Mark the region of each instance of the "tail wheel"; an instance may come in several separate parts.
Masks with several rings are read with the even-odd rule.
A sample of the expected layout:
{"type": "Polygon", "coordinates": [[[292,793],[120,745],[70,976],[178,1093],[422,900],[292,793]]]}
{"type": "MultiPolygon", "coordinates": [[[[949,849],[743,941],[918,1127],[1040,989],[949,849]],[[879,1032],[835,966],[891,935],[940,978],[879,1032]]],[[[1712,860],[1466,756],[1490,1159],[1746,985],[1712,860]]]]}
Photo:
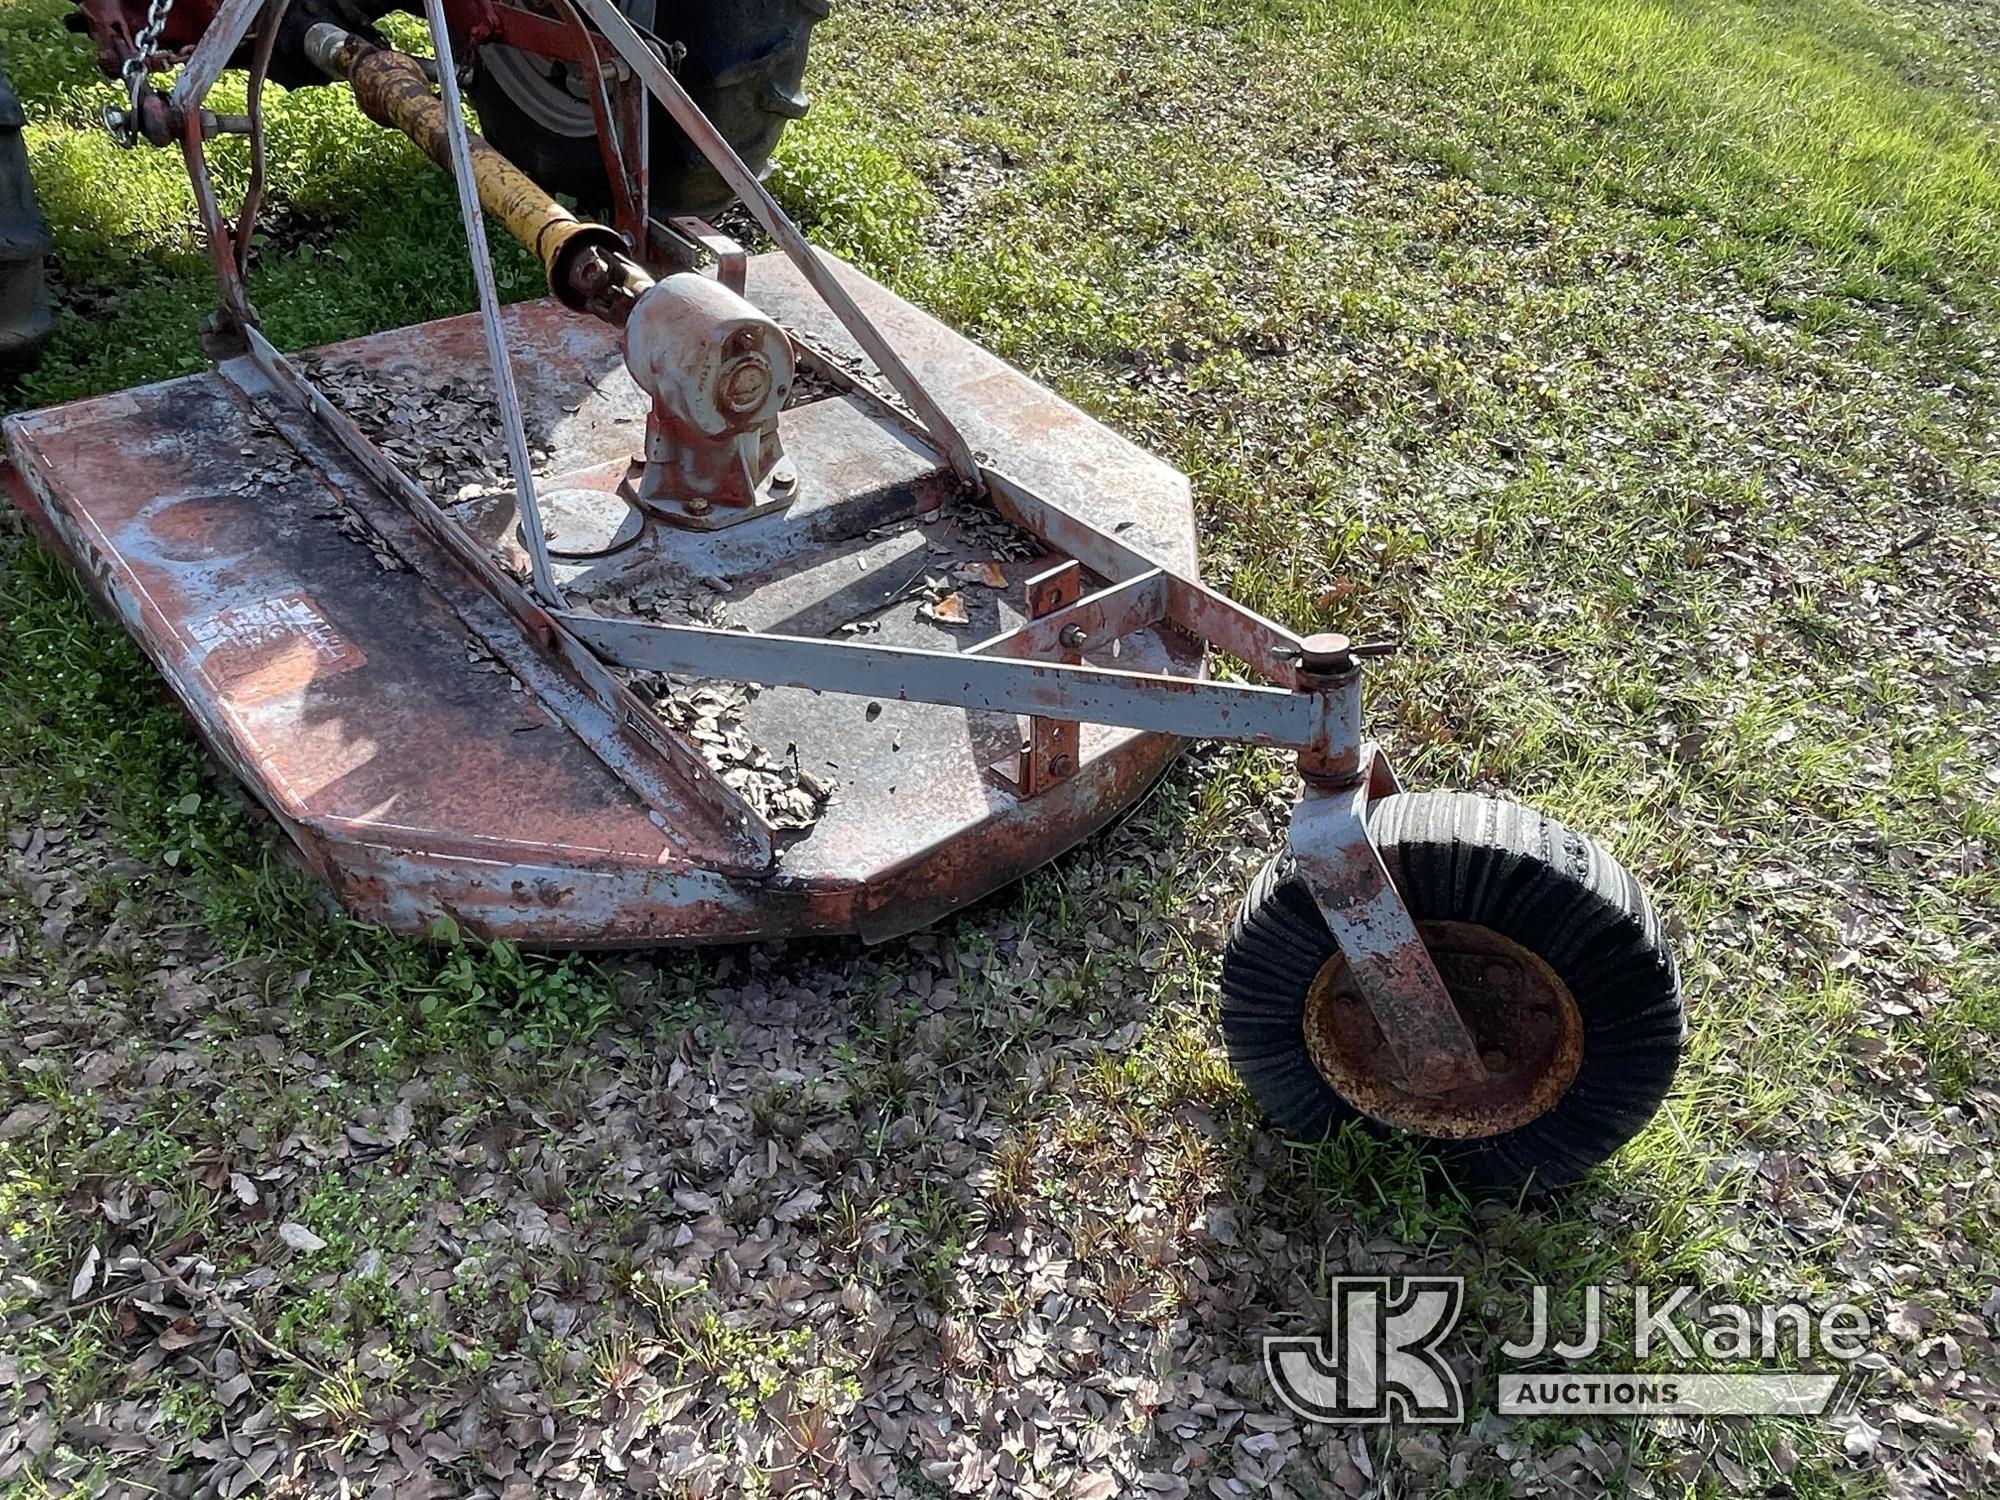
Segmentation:
{"type": "MultiPolygon", "coordinates": [[[[763,172],[787,122],[804,114],[808,104],[801,88],[812,27],[827,14],[829,0],[618,0],[620,10],[659,37],[687,48],[678,76],[690,95],[753,171],[763,172]]],[[[586,73],[561,62],[499,45],[481,47],[468,91],[488,141],[552,192],[567,193],[590,209],[603,209],[610,201],[609,183],[597,141],[586,73]]],[[[654,215],[712,214],[732,203],[733,192],[657,103],[651,114],[651,192],[654,215]]]]}
{"type": "Polygon", "coordinates": [[[1306,885],[1283,854],[1261,871],[1232,930],[1223,966],[1221,1027],[1232,1065],[1269,1119],[1297,1139],[1320,1140],[1352,1121],[1378,1132],[1393,1126],[1435,1142],[1458,1176],[1477,1186],[1559,1185],[1581,1176],[1636,1134],[1656,1112],[1675,1075],[1686,1029],[1676,967],[1652,907],[1631,875],[1595,843],[1520,805],[1465,794],[1423,793],[1381,797],[1368,808],[1369,832],[1488,1068],[1487,1080],[1450,1095],[1422,1096],[1402,1089],[1380,1028],[1347,980],[1347,965],[1306,885]]]}

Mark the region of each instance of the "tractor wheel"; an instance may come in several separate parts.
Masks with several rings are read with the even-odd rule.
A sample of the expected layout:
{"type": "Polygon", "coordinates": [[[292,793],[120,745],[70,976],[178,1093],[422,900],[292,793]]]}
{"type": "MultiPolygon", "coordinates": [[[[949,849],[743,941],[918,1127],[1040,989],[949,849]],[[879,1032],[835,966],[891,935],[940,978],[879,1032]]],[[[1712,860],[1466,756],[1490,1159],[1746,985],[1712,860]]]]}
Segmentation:
{"type": "Polygon", "coordinates": [[[1456,1177],[1478,1187],[1558,1186],[1581,1176],[1637,1133],[1655,1113],[1674,1078],[1685,1030],[1676,966],[1652,907],[1633,879],[1603,848],[1523,806],[1472,795],[1426,792],[1381,797],[1368,810],[1369,831],[1490,1071],[1487,1080],[1445,1096],[1420,1096],[1401,1090],[1374,1015],[1346,982],[1347,964],[1287,851],[1261,871],[1232,930],[1223,965],[1221,1026],[1232,1065],[1266,1116],[1294,1138],[1317,1142],[1352,1121],[1378,1134],[1391,1125],[1434,1142],[1456,1177]]]}
{"type": "Polygon", "coordinates": [[[0,373],[18,373],[32,367],[53,330],[54,316],[46,284],[44,260],[53,247],[49,232],[37,206],[22,130],[26,120],[20,101],[4,74],[0,74],[0,373]]]}
{"type": "MultiPolygon", "coordinates": [[[[654,35],[687,48],[677,76],[690,95],[752,169],[763,173],[786,123],[803,115],[808,103],[801,90],[811,28],[827,14],[830,0],[619,0],[620,8],[644,28],[650,10],[654,35]]],[[[469,90],[487,140],[552,192],[570,194],[588,209],[604,209],[611,196],[583,76],[564,64],[493,44],[480,49],[469,90]]],[[[714,214],[734,201],[732,191],[657,103],[651,117],[651,193],[654,215],[714,214]]]]}

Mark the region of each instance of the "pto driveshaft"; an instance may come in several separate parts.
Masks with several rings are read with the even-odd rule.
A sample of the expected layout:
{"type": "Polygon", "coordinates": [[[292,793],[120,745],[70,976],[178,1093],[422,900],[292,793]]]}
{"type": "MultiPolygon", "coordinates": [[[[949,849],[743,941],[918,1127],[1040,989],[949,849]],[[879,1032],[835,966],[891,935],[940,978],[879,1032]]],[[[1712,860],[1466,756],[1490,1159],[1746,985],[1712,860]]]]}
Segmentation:
{"type": "MultiPolygon", "coordinates": [[[[621,325],[653,278],[625,253],[625,240],[612,228],[577,218],[481,136],[468,133],[472,173],[480,204],[543,264],[552,294],[566,306],[621,325]]],[[[421,63],[410,55],[375,44],[327,23],[318,23],[307,33],[306,52],[312,62],[331,76],[348,81],[358,105],[371,120],[404,133],[443,169],[451,171],[451,153],[444,105],[434,91],[421,63]]]]}

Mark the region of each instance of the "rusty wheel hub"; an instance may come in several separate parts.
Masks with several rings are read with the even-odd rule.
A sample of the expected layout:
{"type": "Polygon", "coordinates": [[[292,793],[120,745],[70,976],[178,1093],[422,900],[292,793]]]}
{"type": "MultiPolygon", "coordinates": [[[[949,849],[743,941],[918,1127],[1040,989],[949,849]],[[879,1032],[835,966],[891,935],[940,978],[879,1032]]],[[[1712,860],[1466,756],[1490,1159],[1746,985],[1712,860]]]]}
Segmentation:
{"type": "Polygon", "coordinates": [[[1441,1094],[1425,1095],[1408,1090],[1375,1016],[1353,985],[1345,957],[1337,953],[1320,968],[1309,991],[1304,1021],[1306,1044],[1318,1071],[1346,1102],[1379,1121],[1435,1139],[1479,1139],[1517,1129],[1548,1111],[1570,1087],[1580,1067],[1583,1050],[1583,1022],[1570,990],[1542,958],[1504,936],[1477,924],[1438,920],[1417,922],[1418,930],[1489,1071],[1485,1080],[1441,1094]]]}

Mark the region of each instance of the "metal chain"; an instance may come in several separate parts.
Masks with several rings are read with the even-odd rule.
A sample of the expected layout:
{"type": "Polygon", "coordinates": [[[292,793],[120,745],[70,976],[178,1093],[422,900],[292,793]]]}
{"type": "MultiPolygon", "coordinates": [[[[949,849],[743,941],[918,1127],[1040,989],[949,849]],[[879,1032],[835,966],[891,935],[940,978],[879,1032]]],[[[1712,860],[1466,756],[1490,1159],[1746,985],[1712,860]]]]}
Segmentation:
{"type": "Polygon", "coordinates": [[[135,52],[123,63],[122,76],[128,87],[130,111],[128,118],[132,128],[136,129],[141,97],[149,74],[149,60],[156,49],[175,0],[150,0],[145,23],[135,40],[135,52]]]}

